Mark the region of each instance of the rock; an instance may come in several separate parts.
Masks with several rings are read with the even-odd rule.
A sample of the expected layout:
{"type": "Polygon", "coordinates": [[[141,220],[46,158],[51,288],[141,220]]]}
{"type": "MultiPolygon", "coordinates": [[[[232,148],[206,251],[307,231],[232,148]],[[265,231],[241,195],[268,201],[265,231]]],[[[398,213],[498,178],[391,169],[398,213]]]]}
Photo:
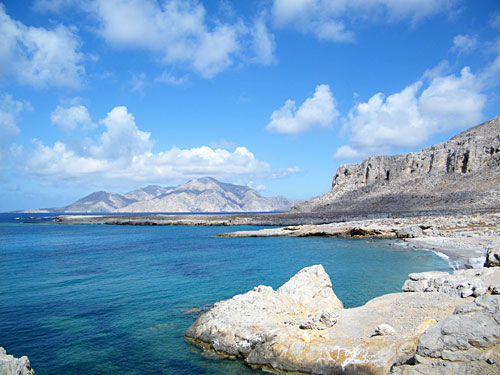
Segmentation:
{"type": "Polygon", "coordinates": [[[395,329],[391,326],[387,324],[384,323],[379,325],[375,328],[374,336],[382,336],[393,335],[396,333],[395,329]]]}
{"type": "Polygon", "coordinates": [[[248,365],[274,372],[284,371],[320,374],[368,374],[372,375],[387,374],[395,364],[402,365],[414,357],[418,339],[427,328],[453,313],[462,300],[442,293],[394,293],[377,298],[360,307],[345,310],[331,288],[331,282],[321,266],[313,266],[302,270],[275,292],[271,287],[260,286],[246,293],[215,304],[213,308],[201,314],[185,335],[186,339],[209,352],[231,357],[242,357],[248,365]],[[377,328],[382,335],[372,336],[377,328]]]}
{"type": "Polygon", "coordinates": [[[423,236],[423,232],[421,228],[421,227],[414,225],[415,226],[410,226],[404,227],[396,231],[396,234],[397,238],[415,238],[423,236]]]}
{"type": "Polygon", "coordinates": [[[29,360],[27,356],[23,356],[20,358],[16,358],[12,355],[8,355],[3,347],[0,347],[0,375],[32,375],[36,372],[31,368],[29,360]]]}
{"type": "Polygon", "coordinates": [[[318,323],[325,310],[342,309],[343,305],[333,292],[330,279],[320,264],[302,269],[286,283],[276,291],[267,286],[260,286],[242,295],[238,295],[228,300],[216,303],[212,309],[200,314],[197,320],[187,331],[185,336],[197,343],[205,343],[209,345],[211,350],[221,354],[233,356],[246,356],[259,343],[267,340],[274,335],[277,328],[289,325],[298,327],[302,325],[304,329],[317,329],[317,323],[311,319],[315,318],[318,323]]]}
{"type": "Polygon", "coordinates": [[[420,337],[417,347],[414,366],[405,365],[398,369],[393,369],[393,374],[426,374],[431,375],[448,374],[500,374],[500,368],[498,364],[500,353],[500,296],[485,295],[475,299],[474,303],[468,303],[457,307],[453,315],[446,318],[430,328],[420,337]]]}
{"type": "Polygon", "coordinates": [[[477,269],[457,270],[451,275],[445,272],[434,272],[414,273],[409,275],[409,279],[403,285],[402,290],[406,292],[437,292],[459,297],[464,298],[471,296],[477,297],[486,294],[490,285],[490,279],[495,280],[500,277],[500,272],[493,271],[488,269],[477,269]]]}
{"type": "Polygon", "coordinates": [[[500,246],[496,246],[498,247],[494,247],[487,250],[486,260],[484,264],[485,267],[499,267],[500,265],[500,246]]]}
{"type": "Polygon", "coordinates": [[[342,309],[343,305],[333,291],[330,278],[321,265],[317,265],[305,268],[300,271],[287,282],[280,287],[277,291],[279,294],[291,297],[301,310],[306,310],[313,308],[322,312],[329,309],[342,309]]]}

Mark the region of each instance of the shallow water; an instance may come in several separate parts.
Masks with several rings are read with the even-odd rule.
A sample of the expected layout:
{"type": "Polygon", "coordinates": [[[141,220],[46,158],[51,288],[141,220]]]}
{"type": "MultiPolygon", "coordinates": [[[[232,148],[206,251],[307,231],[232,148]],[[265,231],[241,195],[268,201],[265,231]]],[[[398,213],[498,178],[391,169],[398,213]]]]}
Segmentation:
{"type": "Polygon", "coordinates": [[[200,350],[184,341],[183,334],[195,318],[192,307],[205,308],[215,302],[249,290],[260,284],[277,288],[302,268],[315,264],[322,264],[331,277],[335,292],[347,307],[358,306],[379,295],[399,291],[408,273],[432,270],[450,270],[447,262],[431,252],[410,250],[387,241],[348,240],[325,238],[213,238],[216,233],[256,228],[241,227],[108,226],[104,225],[63,225],[40,223],[24,223],[12,219],[18,215],[0,213],[0,345],[15,356],[28,355],[37,375],[103,374],[255,374],[261,372],[245,367],[241,361],[215,360],[204,357],[200,350]]]}

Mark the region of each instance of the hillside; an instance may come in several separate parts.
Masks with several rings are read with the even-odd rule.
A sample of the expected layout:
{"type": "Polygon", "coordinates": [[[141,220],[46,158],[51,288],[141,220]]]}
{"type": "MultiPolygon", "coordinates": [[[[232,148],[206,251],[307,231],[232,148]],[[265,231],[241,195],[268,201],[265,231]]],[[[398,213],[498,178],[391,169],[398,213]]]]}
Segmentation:
{"type": "Polygon", "coordinates": [[[39,210],[27,210],[23,212],[49,212],[72,213],[113,213],[117,212],[130,213],[181,212],[265,212],[288,211],[293,202],[283,197],[263,197],[256,191],[246,186],[224,183],[209,177],[189,181],[185,184],[174,187],[163,187],[156,185],[152,185],[132,191],[122,195],[115,192],[97,191],[65,207],[39,210]]]}
{"type": "Polygon", "coordinates": [[[500,116],[494,119],[465,131],[447,141],[413,153],[385,156],[370,157],[358,164],[349,164],[340,166],[334,176],[331,190],[322,196],[302,203],[292,208],[292,212],[327,212],[336,213],[347,212],[351,214],[368,215],[374,213],[396,213],[434,210],[481,209],[500,207],[500,116]]]}

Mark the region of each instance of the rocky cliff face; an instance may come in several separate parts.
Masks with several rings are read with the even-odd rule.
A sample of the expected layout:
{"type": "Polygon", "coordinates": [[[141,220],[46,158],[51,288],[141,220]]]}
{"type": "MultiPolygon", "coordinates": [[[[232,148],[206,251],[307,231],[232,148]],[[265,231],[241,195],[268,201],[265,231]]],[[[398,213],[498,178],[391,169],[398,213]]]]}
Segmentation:
{"type": "Polygon", "coordinates": [[[292,211],[348,211],[361,214],[383,212],[396,212],[421,210],[473,208],[486,208],[500,205],[500,129],[500,116],[463,132],[446,142],[426,148],[419,152],[398,155],[369,157],[359,164],[350,164],[339,167],[333,179],[331,190],[323,196],[303,203],[294,207],[292,211]]]}

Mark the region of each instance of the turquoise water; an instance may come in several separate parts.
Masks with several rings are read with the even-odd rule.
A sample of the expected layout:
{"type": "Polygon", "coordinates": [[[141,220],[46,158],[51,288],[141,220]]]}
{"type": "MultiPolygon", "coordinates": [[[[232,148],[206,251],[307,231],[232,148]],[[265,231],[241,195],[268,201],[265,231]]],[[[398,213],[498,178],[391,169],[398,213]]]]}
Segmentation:
{"type": "Polygon", "coordinates": [[[184,341],[183,334],[195,318],[192,307],[205,308],[216,301],[228,298],[262,284],[277,288],[303,267],[321,263],[330,275],[335,292],[347,307],[359,306],[374,297],[399,290],[408,273],[432,270],[449,270],[448,263],[431,252],[411,251],[388,241],[345,240],[326,238],[213,238],[216,233],[246,229],[250,227],[150,227],[24,223],[13,220],[16,215],[0,214],[0,345],[16,356],[28,355],[37,375],[102,374],[257,374],[261,372],[245,367],[241,361],[215,360],[203,356],[200,350],[184,341]]]}

